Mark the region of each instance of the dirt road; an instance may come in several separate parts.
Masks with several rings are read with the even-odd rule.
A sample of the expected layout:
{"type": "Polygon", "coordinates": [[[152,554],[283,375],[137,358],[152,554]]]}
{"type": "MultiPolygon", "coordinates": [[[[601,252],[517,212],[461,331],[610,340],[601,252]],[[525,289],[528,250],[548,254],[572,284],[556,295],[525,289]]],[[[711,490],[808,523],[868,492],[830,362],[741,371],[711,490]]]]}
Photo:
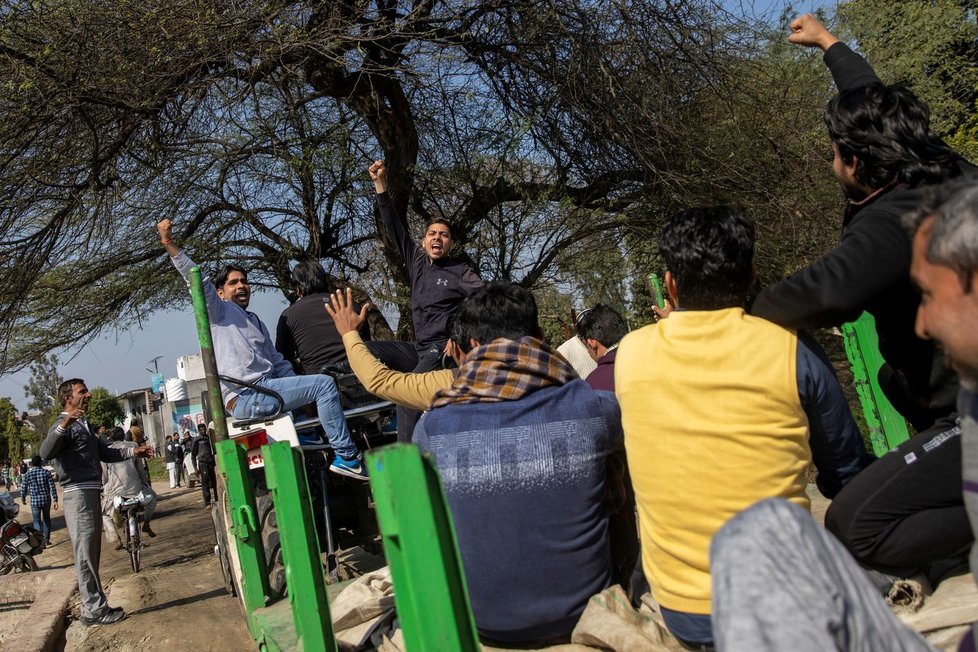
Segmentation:
{"type": "MultiPolygon", "coordinates": [[[[128,615],[124,621],[110,626],[86,627],[80,623],[76,596],[65,638],[65,649],[69,651],[137,651],[175,649],[221,650],[255,650],[236,599],[226,594],[217,558],[213,554],[214,541],[209,512],[204,509],[200,489],[170,489],[167,482],[153,484],[160,497],[152,526],[158,536],[152,539],[145,537],[141,571],[134,575],[125,550],[117,551],[103,539],[100,576],[111,605],[123,607],[128,615]]],[[[54,520],[53,545],[36,558],[40,568],[72,567],[73,559],[63,514],[60,510],[52,515],[54,520]]],[[[24,511],[29,521],[30,509],[25,507],[24,511]]]]}

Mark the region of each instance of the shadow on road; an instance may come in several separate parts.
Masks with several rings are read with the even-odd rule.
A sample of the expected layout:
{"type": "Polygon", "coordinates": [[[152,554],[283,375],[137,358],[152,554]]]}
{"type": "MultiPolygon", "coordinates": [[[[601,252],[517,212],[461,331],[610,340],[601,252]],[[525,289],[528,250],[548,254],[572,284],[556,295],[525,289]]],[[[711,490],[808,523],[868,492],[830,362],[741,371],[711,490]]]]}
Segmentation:
{"type": "Polygon", "coordinates": [[[174,607],[183,606],[210,599],[228,595],[222,587],[205,593],[173,600],[152,606],[136,610],[129,613],[130,616],[158,611],[174,607]]]}

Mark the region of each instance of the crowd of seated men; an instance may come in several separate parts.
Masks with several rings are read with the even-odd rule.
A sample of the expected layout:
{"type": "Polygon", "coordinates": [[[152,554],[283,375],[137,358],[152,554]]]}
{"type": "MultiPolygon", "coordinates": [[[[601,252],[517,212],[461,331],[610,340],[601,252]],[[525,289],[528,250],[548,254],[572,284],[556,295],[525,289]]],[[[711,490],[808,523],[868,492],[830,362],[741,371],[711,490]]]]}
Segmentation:
{"type": "MultiPolygon", "coordinates": [[[[692,649],[825,649],[823,636],[817,645],[793,635],[784,614],[798,604],[790,577],[752,572],[736,555],[777,560],[806,549],[797,542],[809,505],[805,475],[814,463],[818,490],[834,502],[823,534],[836,549],[807,559],[811,574],[852,565],[839,588],[872,600],[866,613],[826,614],[818,626],[835,636],[836,649],[891,649],[851,646],[870,621],[880,632],[867,640],[924,648],[927,643],[883,613],[879,577],[929,571],[933,580],[962,562],[973,539],[961,490],[961,449],[955,369],[929,338],[942,339],[939,325],[914,331],[914,316],[928,305],[911,288],[912,233],[902,224],[906,214],[919,208],[927,192],[958,176],[969,189],[973,169],[930,132],[925,107],[907,91],[882,85],[864,60],[835,39],[810,15],[793,22],[793,42],[820,47],[841,91],[827,108],[826,120],[836,158],[835,171],[849,201],[839,246],[789,279],[765,289],[753,304],[755,232],[750,217],[724,205],[680,211],[667,221],[658,240],[670,302],[658,322],[630,332],[618,312],[600,304],[577,319],[578,337],[597,366],[584,383],[560,354],[541,339],[533,295],[514,284],[491,283],[462,301],[451,324],[449,348],[460,368],[402,374],[373,357],[358,334],[367,309],[355,310],[343,292],[327,304],[357,377],[374,393],[426,413],[415,428],[414,443],[435,457],[452,511],[479,633],[485,643],[528,647],[567,641],[590,596],[615,583],[628,583],[637,554],[632,507],[638,512],[641,567],[667,627],[681,644],[692,649]],[[885,389],[919,434],[879,461],[867,452],[827,356],[805,331],[852,320],[865,310],[875,315],[886,364],[881,374],[885,389]],[[752,584],[765,592],[773,580],[781,581],[780,604],[743,598],[752,584]],[[740,622],[760,624],[749,637],[740,622]],[[735,532],[714,540],[728,522],[735,532]],[[720,577],[715,559],[728,560],[720,577]],[[774,536],[780,522],[790,532],[774,536]]],[[[970,274],[978,265],[978,207],[971,193],[971,226],[957,232],[971,246],[970,274]]],[[[780,568],[757,560],[757,569],[780,568]]]]}
{"type": "MultiPolygon", "coordinates": [[[[755,231],[749,216],[726,205],[682,210],[667,220],[658,239],[669,303],[656,322],[632,331],[614,308],[598,304],[578,318],[576,334],[596,365],[584,381],[563,355],[544,340],[533,293],[512,283],[481,284],[471,271],[459,267],[450,310],[437,310],[438,323],[409,365],[391,368],[364,327],[369,305],[354,305],[350,291],[329,292],[318,269],[297,268],[294,278],[302,300],[279,323],[285,358],[306,373],[319,373],[292,320],[300,312],[329,314],[330,354],[338,357],[340,343],[353,371],[368,391],[423,417],[401,436],[434,457],[452,514],[475,619],[482,642],[507,647],[537,647],[568,641],[590,597],[617,583],[627,585],[640,567],[670,633],[689,649],[928,649],[926,642],[892,618],[879,594],[886,577],[922,572],[935,582],[966,563],[978,509],[978,298],[978,192],[973,168],[931,132],[927,107],[908,91],[882,84],[868,64],[809,15],[793,21],[789,41],[820,49],[840,91],[825,109],[836,174],[848,201],[839,245],[803,270],[753,296],[755,231]],[[881,386],[918,434],[878,460],[868,453],[826,354],[805,331],[851,321],[865,310],[875,317],[882,355],[881,386]],[[818,490],[833,501],[823,530],[807,514],[806,476],[814,463],[818,490]],[[429,362],[442,354],[458,365],[452,370],[429,362]]],[[[417,267],[413,277],[428,303],[448,269],[451,232],[445,227],[419,248],[403,232],[404,250],[417,267]]],[[[358,454],[338,424],[330,439],[346,446],[338,472],[361,477],[358,454]]],[[[382,162],[370,167],[385,217],[396,227],[382,162]]],[[[295,393],[318,398],[324,419],[335,407],[322,380],[295,393]]],[[[232,414],[259,401],[244,392],[227,396],[232,414]]],[[[261,323],[241,311],[233,325],[269,336],[261,323]]],[[[291,388],[291,370],[250,370],[291,388]]],[[[181,272],[187,265],[161,228],[161,238],[181,272]]],[[[415,325],[427,323],[423,307],[415,305],[415,325]]],[[[244,309],[248,301],[219,286],[244,309]]]]}

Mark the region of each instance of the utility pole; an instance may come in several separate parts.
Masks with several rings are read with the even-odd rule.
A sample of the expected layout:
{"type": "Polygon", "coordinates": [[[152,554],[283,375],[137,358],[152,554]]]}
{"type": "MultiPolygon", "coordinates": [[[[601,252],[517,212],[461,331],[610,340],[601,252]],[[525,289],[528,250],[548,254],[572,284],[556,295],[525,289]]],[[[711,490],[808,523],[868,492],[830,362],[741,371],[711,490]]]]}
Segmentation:
{"type": "MultiPolygon", "coordinates": [[[[153,441],[154,447],[161,447],[164,434],[165,426],[163,419],[162,408],[155,411],[158,412],[159,416],[160,429],[153,441]]],[[[158,360],[165,356],[163,353],[150,359],[147,364],[152,364],[157,375],[159,374],[158,360]]],[[[153,371],[147,367],[146,371],[153,371]]]]}

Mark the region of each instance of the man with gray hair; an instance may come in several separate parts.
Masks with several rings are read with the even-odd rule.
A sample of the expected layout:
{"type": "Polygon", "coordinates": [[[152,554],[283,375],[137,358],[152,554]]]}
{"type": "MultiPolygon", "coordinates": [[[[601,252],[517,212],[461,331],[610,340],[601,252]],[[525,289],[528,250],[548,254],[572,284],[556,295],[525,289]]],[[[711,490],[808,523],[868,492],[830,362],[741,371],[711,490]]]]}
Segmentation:
{"type": "MultiPolygon", "coordinates": [[[[713,582],[713,625],[717,650],[793,650],[797,652],[832,649],[863,650],[932,650],[923,639],[906,627],[890,611],[875,588],[844,548],[805,512],[781,500],[764,500],[733,518],[715,536],[710,551],[713,582]]],[[[964,502],[973,533],[978,531],[978,327],[978,200],[978,182],[965,180],[935,188],[925,199],[921,209],[904,220],[913,236],[911,274],[922,295],[914,327],[919,337],[938,341],[962,383],[958,401],[962,445],[964,502]]],[[[975,650],[976,624],[972,626],[958,650],[975,650]]],[[[971,570],[978,580],[978,547],[971,547],[971,570]]],[[[947,470],[956,479],[956,470],[947,470]]]]}
{"type": "Polygon", "coordinates": [[[57,390],[63,410],[40,446],[39,453],[44,460],[53,460],[63,489],[63,504],[65,519],[71,541],[81,601],[81,621],[87,626],[112,624],[123,619],[126,613],[120,608],[109,607],[99,579],[102,528],[100,494],[102,485],[100,461],[120,462],[137,457],[153,458],[152,446],[146,445],[129,448],[111,448],[98,438],[85,419],[91,396],[84,381],[76,377],[62,383],[57,390]]]}

